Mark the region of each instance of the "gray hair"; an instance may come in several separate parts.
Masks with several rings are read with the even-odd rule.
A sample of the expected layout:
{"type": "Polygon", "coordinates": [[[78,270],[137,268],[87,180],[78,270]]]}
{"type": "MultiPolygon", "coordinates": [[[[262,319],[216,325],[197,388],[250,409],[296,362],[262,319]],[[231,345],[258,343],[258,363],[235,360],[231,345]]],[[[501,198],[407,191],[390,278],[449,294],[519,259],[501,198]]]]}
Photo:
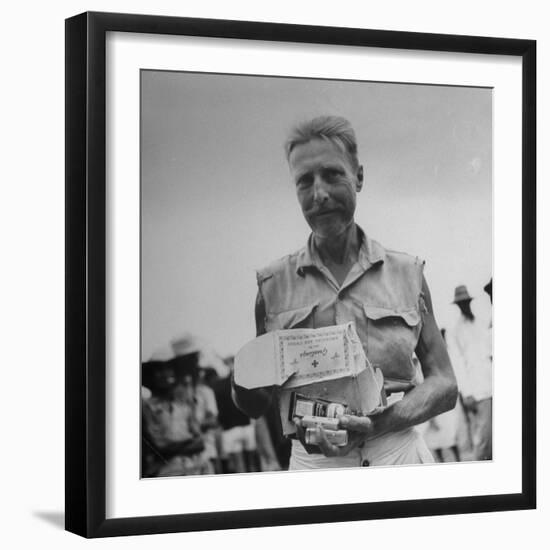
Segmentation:
{"type": "Polygon", "coordinates": [[[329,141],[338,147],[342,152],[346,153],[355,167],[359,165],[357,150],[357,143],[355,133],[349,121],[343,117],[337,116],[320,116],[310,120],[297,124],[290,133],[285,145],[285,153],[288,162],[291,153],[295,146],[309,142],[314,139],[323,139],[329,141]]]}

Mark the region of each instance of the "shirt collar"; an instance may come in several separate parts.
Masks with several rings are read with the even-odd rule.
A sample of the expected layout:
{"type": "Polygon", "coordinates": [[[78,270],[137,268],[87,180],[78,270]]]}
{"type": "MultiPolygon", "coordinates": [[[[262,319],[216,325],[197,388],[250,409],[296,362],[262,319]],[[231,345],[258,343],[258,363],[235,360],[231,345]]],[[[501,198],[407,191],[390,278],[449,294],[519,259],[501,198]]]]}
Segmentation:
{"type": "MultiPolygon", "coordinates": [[[[385,252],[382,246],[377,242],[369,238],[359,226],[357,226],[361,240],[361,244],[358,257],[358,263],[364,271],[376,264],[384,261],[385,256],[385,252]]],[[[304,268],[313,267],[318,267],[322,266],[322,262],[315,248],[313,240],[313,234],[310,234],[306,246],[299,251],[297,260],[296,271],[299,275],[303,274],[304,268]]]]}

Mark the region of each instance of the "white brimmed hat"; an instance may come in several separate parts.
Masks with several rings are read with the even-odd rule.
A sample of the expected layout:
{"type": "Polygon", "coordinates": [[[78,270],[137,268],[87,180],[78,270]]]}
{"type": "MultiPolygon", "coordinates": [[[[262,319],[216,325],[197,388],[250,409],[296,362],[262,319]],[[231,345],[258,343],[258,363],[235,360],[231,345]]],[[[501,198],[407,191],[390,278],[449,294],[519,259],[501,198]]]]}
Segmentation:
{"type": "Polygon", "coordinates": [[[166,362],[171,360],[176,356],[170,344],[165,344],[155,349],[151,356],[149,360],[151,362],[166,362]]]}
{"type": "Polygon", "coordinates": [[[171,340],[171,345],[173,352],[176,356],[182,356],[201,352],[202,348],[201,344],[198,339],[192,333],[188,332],[184,332],[179,336],[171,340]]]}

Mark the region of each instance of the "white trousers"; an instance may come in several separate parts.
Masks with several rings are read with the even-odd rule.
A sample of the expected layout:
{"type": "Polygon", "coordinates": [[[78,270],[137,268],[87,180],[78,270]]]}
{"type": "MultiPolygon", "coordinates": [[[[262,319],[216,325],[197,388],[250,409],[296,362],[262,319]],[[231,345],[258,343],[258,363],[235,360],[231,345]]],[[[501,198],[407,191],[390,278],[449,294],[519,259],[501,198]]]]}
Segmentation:
{"type": "Polygon", "coordinates": [[[362,449],[354,449],[346,457],[326,457],[321,454],[309,454],[298,440],[292,440],[292,451],[288,470],[297,470],[356,467],[365,466],[396,465],[433,463],[434,460],[422,437],[416,428],[410,428],[399,432],[391,433],[366,441],[362,449]]]}

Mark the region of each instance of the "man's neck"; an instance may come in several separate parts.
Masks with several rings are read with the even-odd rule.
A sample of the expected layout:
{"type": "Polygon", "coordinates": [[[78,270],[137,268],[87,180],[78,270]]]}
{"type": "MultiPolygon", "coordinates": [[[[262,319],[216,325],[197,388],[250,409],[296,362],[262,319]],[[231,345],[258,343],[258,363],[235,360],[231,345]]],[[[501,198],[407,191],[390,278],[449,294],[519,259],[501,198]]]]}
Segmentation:
{"type": "Polygon", "coordinates": [[[324,264],[337,264],[342,265],[355,263],[357,260],[361,243],[361,239],[357,225],[353,222],[339,235],[324,238],[314,234],[313,237],[315,246],[324,264]]]}

